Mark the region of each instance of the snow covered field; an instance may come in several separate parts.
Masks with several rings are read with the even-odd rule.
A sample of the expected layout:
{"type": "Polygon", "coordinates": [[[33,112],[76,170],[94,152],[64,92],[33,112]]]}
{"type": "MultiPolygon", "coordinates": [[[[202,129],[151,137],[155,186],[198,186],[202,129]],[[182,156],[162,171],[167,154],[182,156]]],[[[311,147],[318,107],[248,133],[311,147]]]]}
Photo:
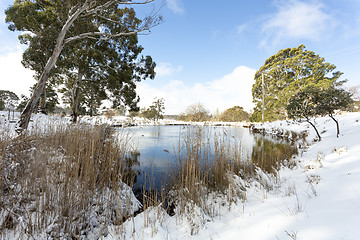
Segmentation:
{"type": "MultiPolygon", "coordinates": [[[[301,240],[314,239],[318,240],[337,239],[353,240],[360,239],[360,113],[347,113],[335,117],[339,120],[340,128],[340,137],[336,139],[336,124],[328,117],[316,118],[316,125],[322,137],[322,141],[318,142],[313,141],[316,137],[314,129],[306,123],[293,123],[282,121],[267,123],[263,126],[268,133],[290,130],[300,133],[306,129],[309,133],[307,139],[311,144],[305,151],[296,158],[297,166],[291,169],[285,167],[280,170],[277,179],[272,179],[268,184],[272,185],[272,190],[268,191],[256,181],[248,184],[245,201],[234,204],[230,207],[220,205],[222,200],[218,201],[220,214],[215,217],[209,217],[202,213],[200,209],[195,209],[191,214],[191,219],[175,215],[171,217],[160,207],[150,208],[135,217],[130,219],[123,224],[121,234],[117,233],[117,229],[109,229],[109,234],[103,239],[231,239],[257,239],[261,240],[274,239],[293,239],[301,240]],[[191,230],[198,226],[195,234],[191,235],[191,230]]],[[[45,117],[35,117],[32,124],[36,124],[37,119],[44,121],[45,117]]],[[[4,121],[0,121],[2,127],[5,127],[4,121]]]]}

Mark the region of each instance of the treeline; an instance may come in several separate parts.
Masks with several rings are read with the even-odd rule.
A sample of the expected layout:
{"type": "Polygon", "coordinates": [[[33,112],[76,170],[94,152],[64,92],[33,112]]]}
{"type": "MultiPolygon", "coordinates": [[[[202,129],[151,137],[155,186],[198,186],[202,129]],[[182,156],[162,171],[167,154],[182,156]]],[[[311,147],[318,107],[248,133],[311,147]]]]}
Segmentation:
{"type": "MultiPolygon", "coordinates": [[[[210,111],[204,107],[202,103],[196,103],[188,106],[185,112],[178,115],[174,115],[170,116],[171,119],[183,121],[201,122],[208,121],[238,122],[245,121],[249,121],[251,115],[243,109],[243,108],[239,106],[235,106],[226,110],[220,114],[221,113],[210,114],[210,111]]],[[[157,121],[164,118],[165,103],[163,98],[155,98],[153,103],[148,108],[144,108],[140,110],[138,116],[157,121]]]]}
{"type": "Polygon", "coordinates": [[[178,118],[178,120],[187,121],[201,122],[202,121],[215,121],[230,122],[234,122],[249,121],[250,117],[250,114],[243,109],[243,108],[239,106],[235,106],[231,108],[225,110],[224,112],[220,113],[218,111],[214,114],[210,114],[209,110],[206,109],[202,104],[198,103],[196,104],[191,105],[186,109],[185,113],[181,113],[178,118]]]}

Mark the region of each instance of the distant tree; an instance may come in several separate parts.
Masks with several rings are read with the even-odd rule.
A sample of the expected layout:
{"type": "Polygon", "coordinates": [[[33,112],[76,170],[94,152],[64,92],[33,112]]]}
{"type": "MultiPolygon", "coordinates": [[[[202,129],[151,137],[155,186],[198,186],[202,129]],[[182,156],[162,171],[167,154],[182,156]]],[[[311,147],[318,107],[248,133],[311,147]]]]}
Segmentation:
{"type": "Polygon", "coordinates": [[[139,116],[139,111],[134,110],[130,110],[129,113],[129,117],[132,119],[135,117],[139,116]]]}
{"type": "Polygon", "coordinates": [[[335,110],[345,110],[349,108],[353,102],[352,98],[351,97],[351,93],[343,89],[331,87],[322,91],[318,92],[318,96],[316,100],[316,113],[323,116],[328,115],[331,119],[335,121],[337,128],[337,136],[338,138],[340,133],[338,121],[334,118],[333,113],[334,115],[335,110]]]}
{"type": "Polygon", "coordinates": [[[252,121],[261,121],[263,100],[264,93],[264,120],[271,121],[286,118],[286,108],[291,97],[304,89],[308,87],[316,87],[320,89],[325,89],[331,86],[340,86],[343,82],[337,80],[341,77],[342,73],[338,71],[335,71],[336,67],[335,65],[325,62],[325,59],[316,54],[312,51],[306,50],[304,45],[301,45],[296,48],[287,48],[280,51],[266,60],[264,65],[255,73],[255,82],[252,88],[253,101],[255,104],[254,112],[251,118],[252,121]],[[261,83],[264,79],[264,85],[261,83]]]}
{"type": "Polygon", "coordinates": [[[0,108],[2,105],[2,109],[0,109],[0,110],[7,109],[15,109],[18,103],[19,99],[19,97],[13,92],[6,90],[0,90],[0,108]]]}
{"type": "Polygon", "coordinates": [[[319,92],[317,88],[312,87],[308,87],[303,89],[295,95],[290,98],[288,106],[286,108],[289,117],[295,120],[296,119],[305,119],[314,129],[315,130],[319,140],[321,140],[321,137],[316,127],[311,121],[310,119],[318,114],[317,110],[318,112],[317,104],[319,96],[319,92]]]}
{"type": "Polygon", "coordinates": [[[21,97],[20,103],[18,105],[16,109],[18,110],[16,111],[22,111],[25,107],[29,99],[28,97],[22,94],[21,97]]]}
{"type": "Polygon", "coordinates": [[[188,121],[200,122],[205,121],[209,121],[211,117],[208,110],[200,103],[196,103],[189,106],[187,108],[185,112],[185,120],[188,121]]]}
{"type": "Polygon", "coordinates": [[[226,110],[220,115],[219,120],[225,122],[233,122],[248,121],[249,119],[249,114],[245,111],[244,111],[242,107],[238,106],[235,106],[226,110]]]}
{"type": "Polygon", "coordinates": [[[118,106],[116,109],[116,113],[120,116],[125,116],[125,115],[127,111],[126,107],[122,105],[118,106]]]}
{"type": "Polygon", "coordinates": [[[145,118],[152,119],[156,121],[163,118],[163,114],[165,109],[164,104],[164,99],[162,98],[159,99],[155,98],[154,101],[150,107],[141,111],[141,116],[143,116],[145,118]]]}
{"type": "Polygon", "coordinates": [[[177,120],[181,121],[185,121],[186,119],[186,114],[184,113],[180,113],[177,118],[177,120]]]}
{"type": "Polygon", "coordinates": [[[215,121],[221,121],[220,118],[221,114],[218,108],[215,110],[215,112],[212,117],[212,120],[215,121]]]}
{"type": "Polygon", "coordinates": [[[39,106],[39,110],[44,113],[54,113],[56,110],[59,103],[59,100],[58,95],[55,89],[49,85],[44,89],[44,90],[42,94],[43,95],[45,94],[47,96],[42,96],[38,104],[39,106]]]}
{"type": "Polygon", "coordinates": [[[349,111],[355,112],[360,111],[360,86],[358,85],[356,86],[351,86],[347,89],[350,93],[352,97],[353,101],[350,107],[349,106],[349,111]]]}

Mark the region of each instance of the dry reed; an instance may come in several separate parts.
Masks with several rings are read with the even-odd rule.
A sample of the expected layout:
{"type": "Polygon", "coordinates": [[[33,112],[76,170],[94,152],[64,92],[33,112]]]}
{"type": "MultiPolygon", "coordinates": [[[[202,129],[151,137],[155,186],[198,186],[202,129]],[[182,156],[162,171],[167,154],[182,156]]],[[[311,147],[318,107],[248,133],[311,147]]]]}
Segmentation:
{"type": "Polygon", "coordinates": [[[107,226],[121,224],[126,217],[130,215],[140,207],[133,195],[131,189],[122,182],[125,181],[131,185],[131,179],[127,179],[126,168],[126,161],[129,157],[130,149],[126,140],[116,143],[110,136],[112,135],[111,128],[104,126],[89,127],[84,125],[72,126],[49,126],[43,127],[36,127],[30,132],[25,133],[17,138],[11,138],[4,130],[0,134],[1,139],[0,148],[0,237],[6,231],[15,230],[25,236],[32,238],[44,234],[53,238],[76,238],[89,235],[94,229],[98,229],[98,236],[107,235],[107,226]]]}

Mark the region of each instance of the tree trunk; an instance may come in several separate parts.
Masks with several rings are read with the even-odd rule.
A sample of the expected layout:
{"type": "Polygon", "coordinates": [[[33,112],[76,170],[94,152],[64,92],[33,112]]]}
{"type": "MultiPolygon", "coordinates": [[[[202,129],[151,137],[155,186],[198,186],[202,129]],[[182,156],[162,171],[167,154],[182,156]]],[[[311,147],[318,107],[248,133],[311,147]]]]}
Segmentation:
{"type": "Polygon", "coordinates": [[[46,109],[46,104],[47,92],[46,87],[44,87],[42,97],[40,100],[40,107],[39,105],[41,113],[47,114],[46,109]]]}
{"type": "Polygon", "coordinates": [[[79,99],[80,90],[80,86],[82,79],[82,75],[79,69],[78,77],[74,85],[73,99],[72,112],[72,122],[75,123],[77,122],[78,113],[79,99]]]}
{"type": "Polygon", "coordinates": [[[321,137],[317,129],[313,123],[308,119],[305,120],[315,129],[315,130],[318,137],[319,141],[321,141],[321,137]]]}
{"type": "Polygon", "coordinates": [[[30,119],[32,113],[35,109],[37,103],[45,87],[51,71],[55,65],[62,50],[64,46],[64,42],[65,36],[73,22],[78,18],[81,13],[85,11],[87,6],[88,2],[86,2],[83,7],[79,8],[74,14],[70,16],[59,33],[55,47],[53,51],[52,55],[47,62],[38,82],[31,97],[27,103],[25,108],[22,113],[17,127],[17,132],[20,133],[24,130],[27,129],[30,119]]]}
{"type": "Polygon", "coordinates": [[[337,120],[331,115],[333,114],[329,114],[330,117],[335,121],[337,128],[337,138],[338,138],[340,133],[339,129],[339,125],[337,120]]]}
{"type": "Polygon", "coordinates": [[[23,130],[27,129],[30,119],[32,113],[35,109],[38,101],[45,87],[47,80],[49,77],[51,69],[53,68],[58,58],[63,47],[63,45],[58,43],[51,57],[48,61],[38,82],[31,97],[27,103],[25,108],[22,113],[19,121],[17,130],[18,132],[22,132],[23,130]]]}

